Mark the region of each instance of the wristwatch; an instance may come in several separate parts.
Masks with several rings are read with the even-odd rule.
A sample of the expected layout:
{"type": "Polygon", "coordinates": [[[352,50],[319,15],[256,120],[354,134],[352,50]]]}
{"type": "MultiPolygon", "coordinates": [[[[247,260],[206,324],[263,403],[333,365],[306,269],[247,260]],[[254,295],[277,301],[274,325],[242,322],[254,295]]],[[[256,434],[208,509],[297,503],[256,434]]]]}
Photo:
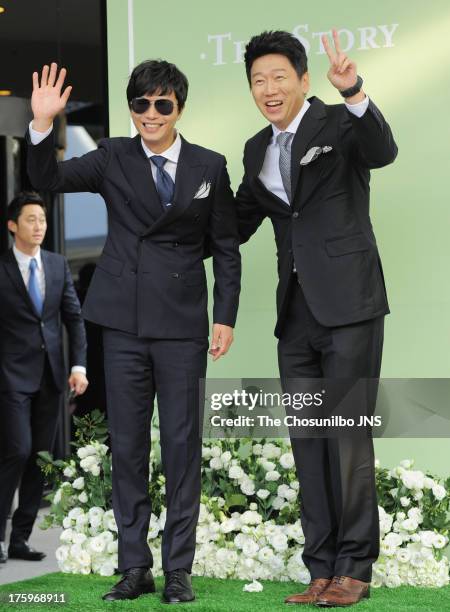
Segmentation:
{"type": "Polygon", "coordinates": [[[357,74],[357,80],[354,86],[353,86],[342,91],[340,91],[340,93],[344,98],[348,98],[355,95],[360,92],[361,89],[363,84],[363,80],[361,76],[357,74]]]}

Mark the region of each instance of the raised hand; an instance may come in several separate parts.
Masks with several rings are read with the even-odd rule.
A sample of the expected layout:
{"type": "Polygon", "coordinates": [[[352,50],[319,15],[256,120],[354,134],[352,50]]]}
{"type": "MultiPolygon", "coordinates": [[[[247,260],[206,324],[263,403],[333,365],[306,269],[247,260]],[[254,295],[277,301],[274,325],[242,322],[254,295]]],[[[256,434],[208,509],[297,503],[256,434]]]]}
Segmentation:
{"type": "Polygon", "coordinates": [[[334,44],[334,51],[332,48],[326,34],[321,37],[323,45],[330,61],[330,67],[327,74],[329,80],[338,90],[343,91],[355,85],[357,80],[357,72],[356,63],[349,59],[342,50],[339,41],[339,36],[336,29],[333,29],[332,32],[334,44]]]}
{"type": "Polygon", "coordinates": [[[51,125],[54,119],[65,107],[73,87],[68,86],[62,91],[67,70],[62,68],[57,77],[58,67],[56,63],[52,63],[50,67],[46,65],[43,67],[40,81],[38,72],[33,72],[33,90],[31,100],[31,105],[34,117],[33,120],[33,128],[39,131],[46,131],[51,125]]]}

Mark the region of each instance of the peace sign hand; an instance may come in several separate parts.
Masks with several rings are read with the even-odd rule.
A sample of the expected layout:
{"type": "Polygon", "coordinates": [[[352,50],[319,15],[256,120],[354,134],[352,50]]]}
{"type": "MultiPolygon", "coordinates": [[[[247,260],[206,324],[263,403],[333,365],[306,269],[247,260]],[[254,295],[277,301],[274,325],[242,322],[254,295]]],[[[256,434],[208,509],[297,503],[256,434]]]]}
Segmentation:
{"type": "Polygon", "coordinates": [[[31,105],[34,117],[33,122],[33,128],[39,131],[46,131],[51,125],[54,119],[65,107],[73,87],[67,86],[63,92],[61,93],[66,75],[66,68],[61,69],[57,78],[57,72],[58,68],[56,63],[52,63],[50,67],[46,65],[43,67],[40,81],[38,72],[33,72],[33,90],[31,100],[31,105]]]}
{"type": "Polygon", "coordinates": [[[357,72],[356,63],[350,60],[342,50],[340,46],[338,33],[336,29],[332,29],[335,50],[333,50],[329,42],[327,34],[321,37],[323,45],[330,61],[330,67],[328,71],[327,76],[332,85],[341,91],[343,91],[355,85],[357,80],[357,72]]]}

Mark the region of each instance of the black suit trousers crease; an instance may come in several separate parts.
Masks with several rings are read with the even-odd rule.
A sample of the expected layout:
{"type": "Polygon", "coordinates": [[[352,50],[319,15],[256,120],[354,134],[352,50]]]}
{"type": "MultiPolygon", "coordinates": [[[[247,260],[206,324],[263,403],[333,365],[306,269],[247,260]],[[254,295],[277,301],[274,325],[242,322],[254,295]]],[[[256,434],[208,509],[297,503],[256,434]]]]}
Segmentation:
{"type": "MultiPolygon", "coordinates": [[[[379,555],[379,522],[375,483],[373,442],[371,436],[290,439],[300,485],[301,503],[301,521],[305,536],[303,559],[311,574],[312,579],[344,575],[367,582],[371,580],[372,565],[379,555]]],[[[292,275],[288,305],[279,340],[278,349],[279,368],[284,388],[289,388],[289,379],[300,378],[379,378],[383,340],[384,317],[338,327],[324,327],[316,321],[308,306],[296,277],[292,275]]],[[[361,413],[373,414],[376,394],[367,394],[367,403],[372,405],[361,406],[361,413]]]]}
{"type": "Polygon", "coordinates": [[[108,328],[103,329],[108,422],[111,439],[112,465],[113,507],[119,535],[119,570],[123,572],[132,567],[152,567],[153,559],[147,540],[152,504],[148,492],[149,472],[150,434],[154,398],[156,394],[159,416],[161,454],[165,480],[167,515],[162,538],[162,563],[164,572],[182,568],[191,572],[195,550],[195,535],[199,512],[201,487],[201,453],[202,443],[199,427],[200,401],[198,380],[206,377],[208,341],[206,337],[187,339],[151,339],[108,328]]]}
{"type": "Polygon", "coordinates": [[[44,481],[43,475],[37,464],[37,452],[42,451],[52,452],[60,410],[62,395],[55,385],[48,360],[46,358],[40,388],[33,393],[12,391],[2,391],[0,402],[0,541],[5,541],[6,522],[16,488],[19,486],[19,504],[12,517],[12,529],[10,542],[27,541],[31,533],[39,508],[42,496],[44,481]]]}

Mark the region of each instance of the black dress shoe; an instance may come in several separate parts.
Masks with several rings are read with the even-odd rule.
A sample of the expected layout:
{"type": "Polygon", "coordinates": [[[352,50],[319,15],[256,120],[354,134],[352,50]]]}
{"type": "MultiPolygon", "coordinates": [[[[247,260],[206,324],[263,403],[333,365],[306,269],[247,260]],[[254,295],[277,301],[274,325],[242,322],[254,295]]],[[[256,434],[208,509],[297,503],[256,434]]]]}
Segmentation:
{"type": "Polygon", "coordinates": [[[18,559],[30,561],[39,561],[45,558],[46,554],[42,552],[37,551],[30,546],[29,546],[27,542],[23,541],[21,542],[10,542],[8,551],[8,555],[10,559],[18,559]]]}
{"type": "Polygon", "coordinates": [[[191,576],[185,569],[178,569],[171,571],[165,572],[165,587],[163,593],[162,601],[165,603],[181,603],[193,601],[195,598],[191,583],[191,576]]]}
{"type": "Polygon", "coordinates": [[[155,592],[155,584],[151,570],[146,568],[136,567],[138,568],[131,568],[125,571],[121,580],[107,593],[102,598],[103,600],[110,601],[129,599],[135,599],[141,595],[155,592]]]}
{"type": "Polygon", "coordinates": [[[7,561],[8,557],[6,546],[4,542],[0,542],[0,563],[4,563],[7,561]]]}

